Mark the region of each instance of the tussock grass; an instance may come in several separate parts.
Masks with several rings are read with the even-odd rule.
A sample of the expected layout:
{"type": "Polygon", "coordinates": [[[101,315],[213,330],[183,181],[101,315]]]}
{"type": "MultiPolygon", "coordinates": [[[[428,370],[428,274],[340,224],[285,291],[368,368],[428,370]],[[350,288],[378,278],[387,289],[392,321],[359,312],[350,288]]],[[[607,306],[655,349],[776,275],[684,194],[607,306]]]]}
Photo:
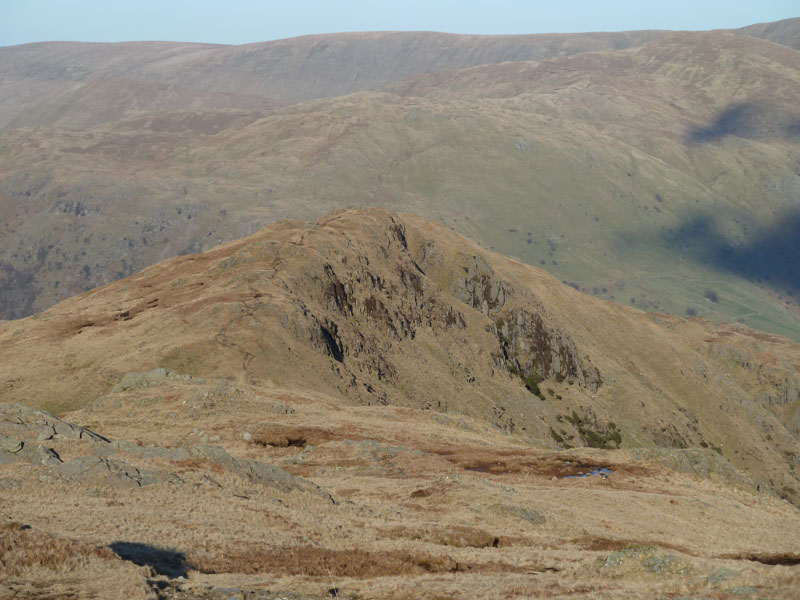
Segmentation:
{"type": "Polygon", "coordinates": [[[30,568],[36,567],[59,572],[69,572],[87,564],[91,558],[97,558],[114,561],[115,557],[110,549],[76,541],[55,537],[35,531],[28,526],[17,522],[8,522],[0,527],[0,581],[6,576],[16,577],[22,575],[30,568]]]}

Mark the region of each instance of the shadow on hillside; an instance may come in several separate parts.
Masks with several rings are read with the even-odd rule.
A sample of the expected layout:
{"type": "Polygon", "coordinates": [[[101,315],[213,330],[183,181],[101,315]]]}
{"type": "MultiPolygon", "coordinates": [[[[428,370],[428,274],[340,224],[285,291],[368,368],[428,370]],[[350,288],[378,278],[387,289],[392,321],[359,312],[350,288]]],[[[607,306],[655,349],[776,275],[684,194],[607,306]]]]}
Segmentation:
{"type": "Polygon", "coordinates": [[[110,549],[121,558],[140,566],[150,566],[158,575],[163,575],[171,579],[187,576],[189,566],[184,553],[135,542],[124,542],[118,541],[109,545],[110,549]]]}
{"type": "Polygon", "coordinates": [[[744,242],[734,242],[723,231],[721,218],[702,213],[697,213],[686,218],[678,228],[663,234],[663,241],[667,246],[697,261],[744,278],[794,295],[800,292],[800,212],[799,208],[784,213],[769,226],[761,228],[744,237],[744,242]]]}
{"type": "Polygon", "coordinates": [[[783,139],[800,142],[800,118],[774,106],[752,102],[731,103],[717,114],[707,126],[702,127],[696,126],[689,129],[686,135],[686,142],[693,145],[714,142],[728,135],[752,140],[783,139]]]}
{"type": "Polygon", "coordinates": [[[32,274],[17,270],[9,264],[0,262],[0,320],[11,320],[25,317],[33,313],[33,305],[37,292],[32,274]]]}

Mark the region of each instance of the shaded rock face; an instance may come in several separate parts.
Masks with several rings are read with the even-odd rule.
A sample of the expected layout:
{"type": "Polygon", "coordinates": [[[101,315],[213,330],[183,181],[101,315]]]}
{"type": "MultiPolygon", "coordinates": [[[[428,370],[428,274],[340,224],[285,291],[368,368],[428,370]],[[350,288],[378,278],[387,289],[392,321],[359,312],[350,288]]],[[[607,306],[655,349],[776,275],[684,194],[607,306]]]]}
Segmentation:
{"type": "Polygon", "coordinates": [[[543,378],[553,377],[559,381],[567,381],[595,391],[601,386],[602,382],[599,371],[585,358],[581,357],[569,335],[547,326],[539,315],[521,309],[498,313],[496,324],[497,335],[500,345],[500,353],[495,354],[497,364],[503,364],[512,372],[520,373],[524,378],[533,375],[543,378]]]}
{"type": "Polygon", "coordinates": [[[7,319],[15,319],[24,317],[32,313],[35,298],[40,291],[35,284],[33,274],[14,268],[12,265],[0,262],[0,318],[7,319]]]}
{"type": "MultiPolygon", "coordinates": [[[[497,366],[502,366],[524,378],[533,375],[543,378],[554,377],[559,380],[578,384],[596,391],[602,383],[599,371],[579,355],[574,343],[565,331],[559,331],[547,325],[540,315],[523,308],[514,308],[505,305],[515,294],[513,287],[500,279],[482,256],[470,256],[464,258],[462,266],[463,273],[453,279],[449,290],[455,297],[493,319],[499,347],[493,354],[497,366]]],[[[429,246],[426,250],[426,255],[432,252],[429,246]]]]}

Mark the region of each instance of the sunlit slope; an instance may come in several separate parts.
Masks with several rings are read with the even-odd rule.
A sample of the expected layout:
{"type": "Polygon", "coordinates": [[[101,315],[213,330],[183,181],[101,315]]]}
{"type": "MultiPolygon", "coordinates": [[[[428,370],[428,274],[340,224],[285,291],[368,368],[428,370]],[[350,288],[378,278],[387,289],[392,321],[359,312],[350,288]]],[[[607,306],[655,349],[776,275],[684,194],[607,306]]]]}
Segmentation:
{"type": "Polygon", "coordinates": [[[800,51],[800,18],[791,18],[773,22],[756,24],[738,29],[733,31],[737,33],[768,40],[772,42],[789,46],[800,51]]]}
{"type": "Polygon", "coordinates": [[[74,94],[90,84],[121,78],[141,82],[145,89],[153,84],[173,86],[203,92],[258,96],[285,102],[295,102],[379,88],[389,83],[422,74],[514,60],[532,60],[598,50],[627,48],[652,40],[667,33],[658,31],[634,31],[630,32],[491,36],[449,34],[434,32],[367,32],[314,35],[234,46],[169,42],[86,43],[74,42],[45,42],[0,48],[0,128],[46,125],[56,103],[64,124],[72,109],[78,118],[72,125],[80,124],[81,107],[75,104],[74,94]]]}

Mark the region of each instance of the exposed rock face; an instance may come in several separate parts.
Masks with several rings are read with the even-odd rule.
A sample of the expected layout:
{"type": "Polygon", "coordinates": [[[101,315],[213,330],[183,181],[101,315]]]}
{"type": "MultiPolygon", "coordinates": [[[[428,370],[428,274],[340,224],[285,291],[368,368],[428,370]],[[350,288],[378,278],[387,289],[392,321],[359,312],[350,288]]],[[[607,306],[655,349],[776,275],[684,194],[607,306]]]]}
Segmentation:
{"type": "Polygon", "coordinates": [[[496,324],[504,365],[513,372],[519,372],[523,377],[534,374],[542,378],[554,377],[558,381],[573,382],[597,392],[602,382],[599,371],[586,359],[580,356],[574,344],[567,333],[548,327],[539,315],[522,310],[499,312],[496,324]]]}
{"type": "MultiPolygon", "coordinates": [[[[560,380],[578,384],[596,391],[602,383],[599,371],[579,355],[577,349],[565,330],[559,331],[547,325],[540,315],[525,308],[514,308],[512,304],[506,305],[507,300],[524,294],[516,293],[510,284],[500,279],[482,256],[467,256],[462,263],[463,276],[456,276],[452,281],[449,291],[458,299],[493,319],[499,345],[498,350],[493,354],[496,364],[524,377],[535,375],[543,378],[554,377],[560,380]]],[[[536,301],[530,298],[529,306],[537,306],[536,301]]],[[[428,246],[426,254],[432,251],[428,246]]]]}
{"type": "Polygon", "coordinates": [[[103,458],[98,456],[85,456],[65,462],[54,467],[50,471],[51,475],[73,482],[85,482],[94,485],[108,485],[114,487],[141,487],[158,483],[172,482],[180,484],[181,480],[177,475],[163,471],[140,469],[120,460],[103,458]]]}
{"type": "Polygon", "coordinates": [[[318,486],[307,480],[290,474],[283,469],[251,460],[233,458],[221,446],[198,446],[190,449],[190,456],[204,458],[213,464],[222,467],[226,470],[257,484],[275,488],[285,493],[298,491],[324,497],[334,504],[333,498],[318,486]]]}
{"type": "MultiPolygon", "coordinates": [[[[542,308],[530,294],[515,290],[514,284],[497,276],[482,255],[466,256],[448,269],[449,288],[443,289],[426,274],[427,262],[442,268],[441,253],[432,239],[423,247],[419,264],[409,248],[405,224],[391,215],[376,222],[373,234],[379,243],[340,256],[332,247],[322,246],[323,261],[318,270],[309,272],[303,280],[292,280],[293,304],[300,313],[288,320],[296,335],[336,362],[336,371],[358,396],[364,388],[370,400],[385,403],[398,393],[393,387],[403,369],[398,365],[395,345],[414,341],[421,329],[440,339],[444,350],[460,332],[469,333],[464,305],[475,311],[470,319],[482,323],[484,330],[496,336],[495,345],[482,369],[500,368],[524,379],[531,375],[565,381],[596,391],[602,383],[599,373],[586,358],[580,356],[568,333],[547,323],[544,317],[531,309],[542,308]]],[[[465,381],[474,381],[473,368],[464,368],[465,381]]]]}
{"type": "Polygon", "coordinates": [[[109,442],[105,438],[88,429],[64,421],[43,410],[37,410],[24,405],[14,404],[0,406],[0,432],[12,432],[24,440],[35,439],[40,442],[55,439],[87,440],[98,442],[109,442]]]}
{"type": "Polygon", "coordinates": [[[465,272],[463,277],[455,277],[451,285],[451,293],[458,299],[480,310],[487,316],[492,312],[502,308],[506,300],[506,286],[495,277],[493,270],[482,256],[472,256],[465,259],[466,264],[462,267],[465,272]]]}

